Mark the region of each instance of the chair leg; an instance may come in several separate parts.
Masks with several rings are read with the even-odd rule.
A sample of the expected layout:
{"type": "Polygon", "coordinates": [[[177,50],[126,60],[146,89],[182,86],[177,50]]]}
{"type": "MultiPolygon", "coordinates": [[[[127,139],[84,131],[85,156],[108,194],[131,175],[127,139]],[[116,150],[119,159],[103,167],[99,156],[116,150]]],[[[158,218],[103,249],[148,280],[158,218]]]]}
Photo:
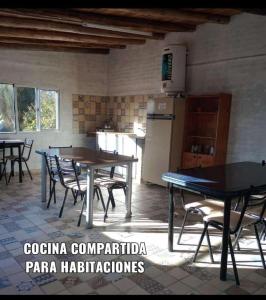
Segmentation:
{"type": "Polygon", "coordinates": [[[55,185],[53,182],[53,185],[51,189],[48,202],[47,206],[47,210],[49,208],[52,197],[55,191],[55,185]]]}
{"type": "Polygon", "coordinates": [[[254,224],[255,233],[257,242],[258,243],[258,247],[259,249],[262,262],[262,264],[265,270],[266,268],[265,261],[261,245],[259,236],[257,228],[257,226],[258,225],[254,224]]]}
{"type": "Polygon", "coordinates": [[[126,189],[127,188],[123,187],[124,194],[126,197],[126,189]]]}
{"type": "Polygon", "coordinates": [[[192,261],[195,262],[200,248],[204,237],[206,232],[208,228],[208,223],[206,222],[204,222],[204,228],[202,234],[200,238],[200,240],[198,244],[197,248],[192,261]]]}
{"type": "Polygon", "coordinates": [[[231,255],[232,262],[234,274],[237,286],[238,285],[240,285],[238,274],[238,271],[237,270],[235,258],[232,244],[231,238],[229,235],[229,241],[228,239],[229,247],[231,255]]]}
{"type": "Polygon", "coordinates": [[[97,193],[98,192],[102,205],[104,212],[106,208],[105,205],[101,190],[99,189],[101,188],[96,188],[97,193]]]}
{"type": "Polygon", "coordinates": [[[33,179],[30,171],[26,161],[24,161],[25,164],[29,175],[32,181],[32,179],[33,179]]]}
{"type": "Polygon", "coordinates": [[[79,228],[81,221],[81,220],[83,213],[84,207],[86,202],[86,198],[85,194],[83,194],[82,199],[83,200],[82,204],[82,208],[80,213],[79,218],[77,225],[79,228]]]}
{"type": "Polygon", "coordinates": [[[77,200],[77,195],[74,190],[71,189],[72,194],[74,199],[74,206],[76,204],[77,200]]]}
{"type": "Polygon", "coordinates": [[[238,241],[240,237],[243,227],[240,227],[240,228],[236,235],[235,236],[235,240],[233,246],[234,250],[235,248],[235,246],[237,246],[237,250],[240,251],[240,246],[238,241]]]}
{"type": "Polygon", "coordinates": [[[207,240],[209,252],[212,264],[213,262],[214,264],[213,252],[212,251],[210,239],[208,230],[207,228],[206,233],[207,240]]]}
{"type": "MultiPolygon", "coordinates": [[[[11,179],[12,174],[12,170],[11,170],[9,175],[8,182],[9,184],[11,179]]],[[[11,166],[11,168],[12,168],[12,167],[11,166]]]]}
{"type": "Polygon", "coordinates": [[[62,216],[64,207],[68,192],[69,189],[66,189],[65,192],[65,194],[63,202],[60,210],[59,217],[60,219],[62,216]]]}
{"type": "Polygon", "coordinates": [[[97,197],[97,201],[101,200],[100,199],[99,192],[97,188],[95,188],[95,192],[97,197]]]}
{"type": "Polygon", "coordinates": [[[11,160],[11,175],[14,176],[14,162],[15,161],[11,160]]]}
{"type": "Polygon", "coordinates": [[[183,233],[186,220],[189,212],[188,211],[187,209],[185,213],[185,214],[181,228],[181,229],[177,243],[178,244],[180,244],[180,241],[183,233]]]}
{"type": "Polygon", "coordinates": [[[8,185],[7,177],[6,168],[7,161],[5,161],[2,173],[1,174],[1,179],[3,175],[5,178],[6,185],[8,185]]]}
{"type": "Polygon", "coordinates": [[[113,195],[113,191],[114,190],[110,189],[111,196],[111,200],[112,208],[115,208],[116,204],[115,206],[115,201],[113,195]]]}
{"type": "Polygon", "coordinates": [[[56,187],[56,182],[54,182],[54,203],[56,203],[56,192],[55,185],[56,187]]]}
{"type": "Polygon", "coordinates": [[[262,227],[263,227],[260,234],[260,240],[264,237],[265,240],[266,232],[266,221],[264,220],[262,220],[262,227]]]}
{"type": "Polygon", "coordinates": [[[107,212],[108,212],[109,204],[110,204],[112,195],[111,196],[111,191],[112,190],[108,189],[109,197],[108,198],[106,207],[104,217],[104,223],[107,217],[108,217],[107,212]]]}

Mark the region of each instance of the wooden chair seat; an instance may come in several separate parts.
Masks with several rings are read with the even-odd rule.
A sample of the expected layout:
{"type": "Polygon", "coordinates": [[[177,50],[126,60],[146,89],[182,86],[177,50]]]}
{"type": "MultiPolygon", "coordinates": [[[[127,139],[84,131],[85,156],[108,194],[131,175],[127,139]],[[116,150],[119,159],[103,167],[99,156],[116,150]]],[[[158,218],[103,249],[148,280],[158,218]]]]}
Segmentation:
{"type": "MultiPolygon", "coordinates": [[[[211,213],[203,217],[203,220],[206,222],[211,223],[215,222],[215,223],[223,225],[224,216],[223,211],[222,211],[218,209],[216,210],[214,209],[211,213]]],[[[240,212],[232,211],[231,210],[230,217],[230,229],[232,232],[234,227],[235,228],[239,222],[240,215],[241,213],[240,212]]],[[[254,224],[254,222],[257,222],[258,218],[254,216],[248,215],[250,214],[245,214],[243,217],[241,224],[242,227],[245,227],[254,224]]]]}
{"type": "Polygon", "coordinates": [[[188,210],[195,210],[195,212],[199,212],[203,215],[207,215],[214,211],[218,211],[216,210],[223,212],[224,205],[225,204],[221,201],[210,199],[204,199],[206,200],[192,202],[190,203],[185,204],[185,209],[188,210]]]}

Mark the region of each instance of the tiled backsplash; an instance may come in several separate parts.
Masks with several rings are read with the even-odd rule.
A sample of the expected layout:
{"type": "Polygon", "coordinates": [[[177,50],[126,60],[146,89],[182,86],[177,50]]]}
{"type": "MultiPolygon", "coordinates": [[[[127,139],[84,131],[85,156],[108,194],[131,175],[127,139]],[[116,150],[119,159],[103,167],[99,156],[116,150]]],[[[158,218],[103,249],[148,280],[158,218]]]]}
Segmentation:
{"type": "Polygon", "coordinates": [[[92,132],[96,130],[96,127],[101,127],[104,125],[106,118],[108,97],[99,96],[81,95],[73,95],[72,103],[73,109],[73,133],[78,133],[83,134],[88,132],[92,132]]]}
{"type": "Polygon", "coordinates": [[[96,128],[102,128],[107,121],[115,130],[120,131],[134,132],[134,128],[146,130],[146,121],[147,103],[149,98],[155,96],[153,95],[113,96],[108,97],[84,95],[73,95],[73,133],[81,133],[95,132],[96,128]]]}

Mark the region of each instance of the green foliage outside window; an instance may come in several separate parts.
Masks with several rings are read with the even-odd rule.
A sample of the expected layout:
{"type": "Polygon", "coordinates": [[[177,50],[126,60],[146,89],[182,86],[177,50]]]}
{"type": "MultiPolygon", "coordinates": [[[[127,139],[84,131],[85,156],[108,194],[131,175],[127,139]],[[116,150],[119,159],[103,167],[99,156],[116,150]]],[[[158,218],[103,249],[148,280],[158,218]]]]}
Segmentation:
{"type": "Polygon", "coordinates": [[[35,131],[37,127],[36,113],[35,104],[35,90],[34,88],[22,87],[18,87],[17,90],[17,100],[18,116],[19,130],[22,131],[35,131]]]}
{"type": "MultiPolygon", "coordinates": [[[[57,113],[58,93],[57,91],[39,90],[39,97],[37,97],[37,89],[26,87],[17,87],[16,91],[17,97],[18,129],[21,131],[35,131],[38,129],[56,129],[57,125],[57,113]],[[40,110],[38,115],[37,110],[38,105],[40,110]]],[[[14,85],[4,84],[0,84],[0,132],[11,132],[15,131],[14,99],[13,88],[14,90],[14,85]]]]}
{"type": "Polygon", "coordinates": [[[0,132],[12,132],[15,130],[14,109],[14,102],[13,85],[7,84],[0,84],[0,132]]]}
{"type": "Polygon", "coordinates": [[[40,93],[40,102],[41,122],[41,129],[55,129],[56,127],[56,108],[57,92],[53,91],[47,91],[41,90],[40,93]]]}

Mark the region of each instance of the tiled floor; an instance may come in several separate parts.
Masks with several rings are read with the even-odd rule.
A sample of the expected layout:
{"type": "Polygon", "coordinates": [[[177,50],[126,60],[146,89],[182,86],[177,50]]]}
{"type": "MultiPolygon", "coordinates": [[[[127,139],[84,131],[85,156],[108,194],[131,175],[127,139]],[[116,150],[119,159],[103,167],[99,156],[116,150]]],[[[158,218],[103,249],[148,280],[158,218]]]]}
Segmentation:
{"type": "MultiPolygon", "coordinates": [[[[262,268],[256,242],[252,231],[247,233],[241,241],[241,252],[236,251],[236,257],[241,284],[238,288],[235,283],[230,263],[228,281],[219,281],[219,265],[220,255],[219,248],[221,241],[220,235],[214,231],[210,231],[212,244],[215,250],[215,263],[211,264],[206,247],[202,247],[197,263],[192,264],[191,260],[201,232],[202,225],[198,216],[190,216],[187,229],[182,238],[181,245],[176,243],[180,226],[184,213],[178,200],[176,209],[174,251],[169,253],[167,247],[167,216],[168,210],[167,189],[153,185],[135,184],[133,190],[132,209],[133,215],[131,220],[124,220],[125,210],[123,194],[118,191],[116,195],[116,208],[110,210],[107,222],[103,224],[103,214],[100,203],[95,200],[94,227],[91,231],[85,228],[85,216],[80,227],[76,226],[81,205],[73,206],[73,199],[69,196],[62,220],[58,218],[59,208],[63,198],[63,191],[59,185],[57,191],[58,199],[57,204],[51,204],[49,211],[42,206],[40,200],[40,176],[35,174],[33,182],[26,177],[23,183],[19,184],[17,178],[13,178],[8,188],[1,180],[0,185],[0,294],[266,294],[266,271],[262,268]],[[47,242],[66,242],[68,245],[73,242],[146,242],[147,255],[143,256],[127,255],[114,255],[110,256],[96,255],[24,255],[23,250],[23,244],[28,241],[47,242]],[[76,261],[81,260],[94,261],[124,261],[139,260],[145,262],[145,272],[141,274],[131,273],[109,273],[105,274],[97,273],[25,273],[25,261],[36,261],[54,261],[58,264],[63,260],[76,261]]],[[[266,241],[262,247],[266,252],[266,241]]]]}

